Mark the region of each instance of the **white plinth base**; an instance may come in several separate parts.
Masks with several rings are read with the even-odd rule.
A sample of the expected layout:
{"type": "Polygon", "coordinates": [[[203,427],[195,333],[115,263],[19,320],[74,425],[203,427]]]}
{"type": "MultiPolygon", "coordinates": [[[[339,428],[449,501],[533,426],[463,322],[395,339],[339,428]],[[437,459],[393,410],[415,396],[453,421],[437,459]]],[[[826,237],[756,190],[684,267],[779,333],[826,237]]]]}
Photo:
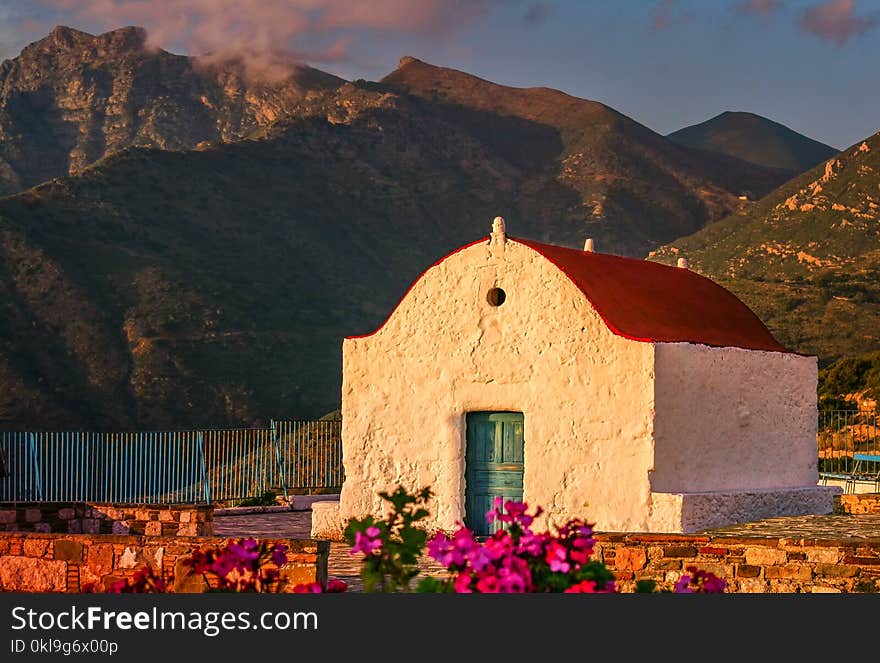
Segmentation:
{"type": "Polygon", "coordinates": [[[339,541],[343,540],[343,524],[340,515],[338,499],[333,501],[316,501],[311,506],[312,515],[311,526],[311,539],[326,539],[334,541],[339,541]]]}
{"type": "Polygon", "coordinates": [[[649,526],[651,532],[689,533],[759,520],[772,517],[817,514],[830,514],[833,510],[834,495],[843,492],[838,486],[809,486],[801,488],[694,493],[652,493],[652,513],[649,526]]]}

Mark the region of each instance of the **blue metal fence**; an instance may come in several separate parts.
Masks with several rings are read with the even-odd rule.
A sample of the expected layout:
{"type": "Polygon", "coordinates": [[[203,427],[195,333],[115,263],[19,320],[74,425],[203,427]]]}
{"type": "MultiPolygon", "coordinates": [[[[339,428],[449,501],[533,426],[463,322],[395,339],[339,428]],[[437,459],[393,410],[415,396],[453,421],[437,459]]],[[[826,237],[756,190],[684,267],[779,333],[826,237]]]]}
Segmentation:
{"type": "MultiPolygon", "coordinates": [[[[227,502],[261,496],[268,491],[334,491],[343,483],[341,421],[315,421],[273,420],[268,428],[106,433],[86,432],[36,432],[0,431],[0,502],[35,501],[77,501],[117,503],[198,503],[227,502]]],[[[854,453],[880,454],[877,411],[819,411],[818,430],[818,469],[822,478],[842,478],[852,473],[854,453]]]]}
{"type": "Polygon", "coordinates": [[[855,453],[880,454],[880,438],[878,438],[878,412],[871,410],[828,410],[819,412],[818,429],[818,468],[820,476],[824,479],[845,479],[851,475],[854,465],[854,457],[855,453]]]}
{"type": "Polygon", "coordinates": [[[75,432],[0,432],[0,501],[76,501],[132,503],[175,503],[226,502],[261,496],[268,491],[335,490],[342,485],[341,421],[273,421],[269,428],[113,433],[75,432]]]}
{"type": "Polygon", "coordinates": [[[280,465],[280,473],[286,485],[313,490],[342,485],[343,479],[341,428],[341,421],[273,421],[272,429],[280,465]]]}

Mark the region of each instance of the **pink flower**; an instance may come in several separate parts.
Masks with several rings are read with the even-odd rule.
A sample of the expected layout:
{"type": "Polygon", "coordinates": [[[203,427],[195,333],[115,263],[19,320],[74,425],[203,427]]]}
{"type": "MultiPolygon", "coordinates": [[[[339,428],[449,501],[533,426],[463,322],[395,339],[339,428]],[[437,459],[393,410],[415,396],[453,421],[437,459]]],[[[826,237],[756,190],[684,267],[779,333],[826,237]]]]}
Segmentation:
{"type": "Polygon", "coordinates": [[[483,548],[489,560],[494,561],[512,553],[513,542],[509,534],[502,530],[501,529],[485,542],[483,548]]]}
{"type": "Polygon", "coordinates": [[[297,594],[310,593],[341,593],[347,591],[347,584],[343,581],[332,577],[328,582],[326,588],[322,587],[321,583],[316,582],[308,583],[302,583],[294,586],[292,592],[297,594]]]}
{"type": "Polygon", "coordinates": [[[510,521],[518,523],[522,528],[527,529],[531,526],[535,518],[542,514],[544,510],[539,507],[536,509],[535,513],[531,515],[527,514],[528,505],[523,502],[509,500],[505,504],[505,510],[509,515],[510,521]]]}
{"type": "Polygon", "coordinates": [[[699,569],[695,566],[688,566],[686,569],[687,573],[681,576],[674,586],[674,593],[723,593],[726,587],[726,582],[712,573],[699,569]]]}
{"type": "Polygon", "coordinates": [[[366,555],[370,555],[382,546],[382,541],[378,538],[381,532],[378,527],[373,526],[366,528],[365,532],[356,532],[354,544],[349,554],[353,555],[361,552],[366,555]]]}
{"type": "Polygon", "coordinates": [[[271,558],[272,562],[277,566],[282,567],[287,561],[286,553],[287,551],[287,546],[283,544],[277,544],[272,548],[271,558]]]}
{"type": "Polygon", "coordinates": [[[259,558],[259,554],[258,544],[254,538],[245,539],[238,543],[234,542],[229,543],[224,552],[234,557],[240,567],[251,567],[259,558]]]}
{"type": "Polygon", "coordinates": [[[570,559],[578,564],[586,564],[589,560],[592,554],[594,540],[581,537],[579,537],[572,540],[571,544],[572,548],[569,552],[570,559]]]}
{"type": "Polygon", "coordinates": [[[724,593],[727,582],[711,573],[707,573],[708,577],[704,579],[703,589],[707,593],[724,593]]]}
{"type": "Polygon", "coordinates": [[[234,571],[239,570],[241,566],[238,559],[233,555],[225,553],[221,553],[209,567],[211,571],[221,577],[225,577],[234,571]]]}
{"type": "Polygon", "coordinates": [[[550,566],[551,571],[567,573],[570,569],[570,565],[567,561],[567,551],[565,547],[557,541],[553,540],[546,546],[545,560],[550,566]]]}
{"type": "Polygon", "coordinates": [[[499,586],[498,577],[487,574],[480,577],[477,582],[476,589],[481,593],[499,593],[499,586]]]}
{"type": "Polygon", "coordinates": [[[472,578],[467,572],[461,572],[454,578],[454,589],[456,593],[472,593],[470,586],[472,578]]]}
{"type": "Polygon", "coordinates": [[[505,522],[502,516],[502,509],[503,499],[500,495],[493,499],[493,508],[486,512],[485,517],[488,523],[492,523],[495,519],[499,519],[501,522],[505,522]]]}
{"type": "Polygon", "coordinates": [[[520,593],[532,590],[532,581],[530,569],[526,560],[514,556],[510,556],[505,561],[505,566],[498,570],[498,574],[500,585],[500,591],[508,593],[520,593]]]}
{"type": "Polygon", "coordinates": [[[694,590],[689,586],[692,580],[692,576],[687,574],[683,574],[675,584],[674,587],[674,593],[693,593],[694,590]]]}
{"type": "Polygon", "coordinates": [[[428,554],[444,566],[448,568],[454,566],[459,567],[464,565],[465,561],[464,553],[460,549],[456,547],[454,540],[450,540],[444,533],[438,532],[427,544],[428,554]]]}
{"type": "Polygon", "coordinates": [[[597,584],[591,580],[584,580],[564,590],[564,593],[597,593],[597,584]]]}
{"type": "Polygon", "coordinates": [[[510,514],[515,520],[521,516],[525,513],[527,509],[527,505],[523,502],[509,500],[505,503],[504,507],[508,514],[510,514]]]}
{"type": "Polygon", "coordinates": [[[533,557],[542,557],[544,546],[546,540],[544,535],[538,535],[534,534],[529,531],[523,534],[518,543],[518,552],[522,554],[526,554],[533,557]]]}

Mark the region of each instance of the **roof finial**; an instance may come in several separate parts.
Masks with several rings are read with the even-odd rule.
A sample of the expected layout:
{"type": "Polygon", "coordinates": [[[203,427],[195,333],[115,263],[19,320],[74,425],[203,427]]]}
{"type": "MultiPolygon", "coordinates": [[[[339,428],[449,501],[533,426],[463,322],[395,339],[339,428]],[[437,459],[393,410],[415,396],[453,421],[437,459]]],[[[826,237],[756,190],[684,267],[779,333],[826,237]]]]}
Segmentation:
{"type": "Polygon", "coordinates": [[[506,228],[505,221],[502,216],[497,216],[493,219],[491,238],[491,243],[497,243],[504,244],[506,241],[506,228]]]}
{"type": "Polygon", "coordinates": [[[689,263],[686,257],[679,257],[677,261],[677,267],[680,268],[685,269],[689,269],[689,263]]]}
{"type": "Polygon", "coordinates": [[[586,238],[583,250],[586,252],[595,252],[595,247],[594,240],[591,238],[586,238]]]}

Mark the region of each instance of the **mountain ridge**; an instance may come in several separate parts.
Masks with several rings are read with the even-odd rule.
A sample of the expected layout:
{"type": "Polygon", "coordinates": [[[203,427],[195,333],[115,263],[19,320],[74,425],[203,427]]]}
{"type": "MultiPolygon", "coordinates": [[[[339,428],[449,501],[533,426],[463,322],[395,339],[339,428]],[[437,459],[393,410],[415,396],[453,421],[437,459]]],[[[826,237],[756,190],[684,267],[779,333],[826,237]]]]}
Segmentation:
{"type": "Polygon", "coordinates": [[[754,164],[777,169],[795,175],[805,171],[836,154],[839,150],[801,134],[780,123],[750,112],[736,111],[726,111],[701,123],[682,128],[665,136],[682,145],[711,152],[726,154],[754,164]]]}

